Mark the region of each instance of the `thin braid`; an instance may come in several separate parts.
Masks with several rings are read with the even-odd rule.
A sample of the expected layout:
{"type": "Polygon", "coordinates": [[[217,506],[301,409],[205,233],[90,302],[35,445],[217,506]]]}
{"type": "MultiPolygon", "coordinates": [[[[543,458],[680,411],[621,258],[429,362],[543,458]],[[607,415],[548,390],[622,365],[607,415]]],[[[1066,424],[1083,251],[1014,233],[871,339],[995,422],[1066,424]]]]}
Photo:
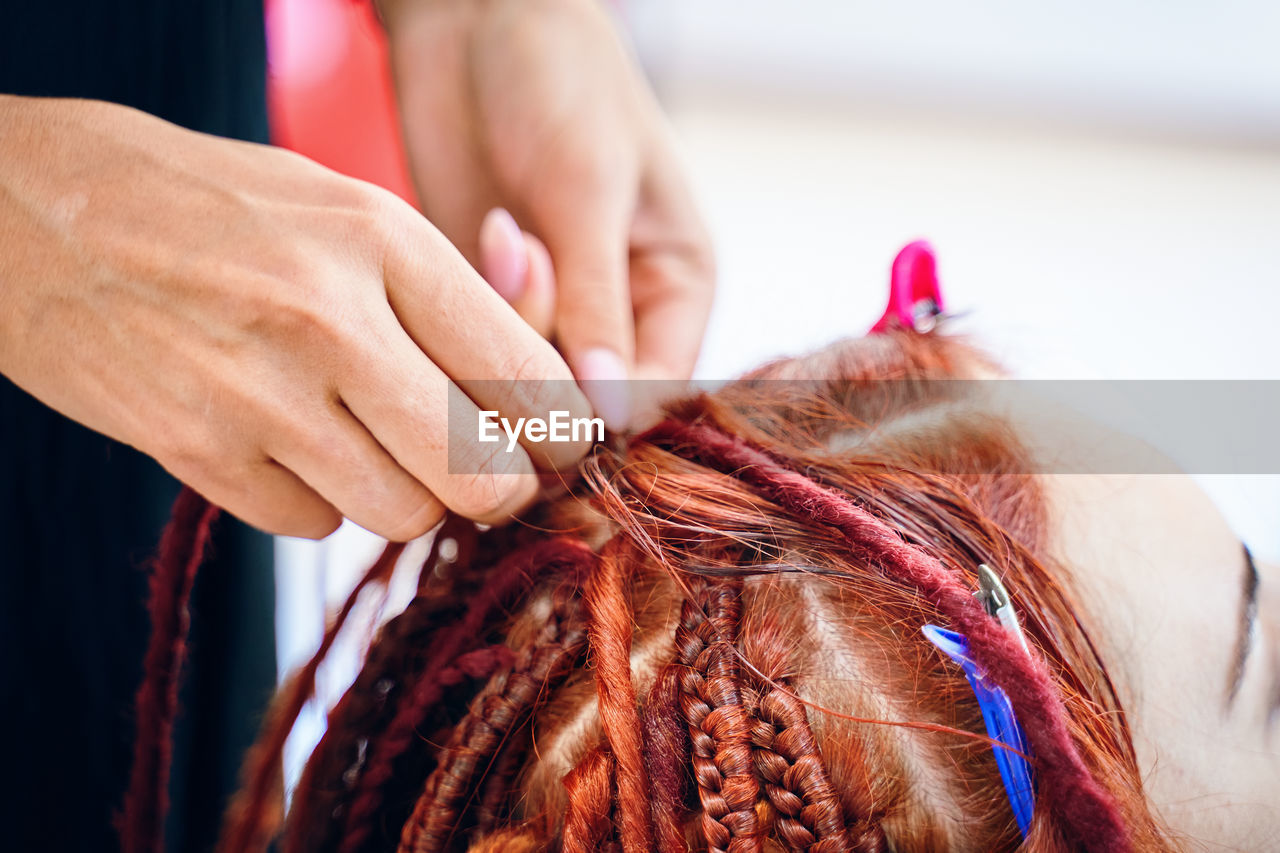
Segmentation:
{"type": "Polygon", "coordinates": [[[219,509],[190,488],[183,487],[175,502],[170,520],[162,536],[150,580],[148,608],[153,625],[144,661],[144,678],[136,697],[136,733],[133,766],[118,825],[123,853],[159,853],[163,846],[163,825],[168,806],[168,784],[172,750],[172,732],[177,710],[179,685],[190,625],[189,601],[195,577],[202,562],[219,509]]]}
{"type": "Polygon", "coordinates": [[[505,672],[498,673],[473,700],[469,713],[455,728],[403,829],[399,848],[402,853],[428,853],[444,849],[457,831],[461,817],[459,804],[474,791],[476,775],[483,773],[504,739],[528,720],[540,698],[545,698],[548,688],[566,676],[585,650],[587,637],[583,607],[577,597],[576,583],[562,583],[553,596],[553,607],[547,623],[505,672]]]}
{"type": "Polygon", "coordinates": [[[645,761],[652,792],[650,807],[655,836],[655,848],[662,853],[687,853],[688,844],[684,829],[686,768],[690,760],[690,741],[688,727],[681,713],[680,700],[680,675],[683,665],[673,661],[664,666],[646,698],[643,714],[643,728],[645,747],[645,761]]]}
{"type": "Polygon", "coordinates": [[[740,581],[707,581],[701,584],[697,601],[685,600],[675,635],[677,659],[683,665],[680,671],[680,703],[692,740],[692,766],[702,805],[701,827],[711,853],[739,853],[763,848],[763,832],[755,809],[762,792],[754,770],[750,740],[751,722],[741,698],[735,643],[740,613],[740,581]]]}
{"type": "Polygon", "coordinates": [[[835,528],[856,549],[887,574],[912,585],[967,638],[975,658],[1008,695],[1019,718],[1023,721],[1038,777],[1039,805],[1057,819],[1070,842],[1092,853],[1124,853],[1132,848],[1130,838],[1115,799],[1091,774],[1069,732],[1065,707],[1044,661],[1037,655],[1025,653],[1015,639],[987,614],[963,583],[937,560],[906,542],[883,522],[841,494],[817,484],[740,439],[703,424],[689,424],[668,420],[645,435],[648,440],[668,440],[676,453],[708,464],[749,484],[796,515],[835,528]]]}
{"type": "Polygon", "coordinates": [[[419,676],[382,737],[369,743],[370,758],[366,771],[357,779],[339,848],[340,853],[359,853],[373,834],[382,800],[383,788],[393,779],[396,760],[413,745],[420,727],[440,700],[446,687],[438,677],[467,646],[475,642],[494,613],[543,574],[553,569],[581,570],[595,559],[587,545],[567,539],[552,539],[514,553],[497,565],[472,601],[468,611],[463,618],[437,635],[429,651],[430,661],[419,676]]]}
{"type": "Polygon", "coordinates": [[[451,514],[437,531],[429,553],[419,572],[418,593],[402,612],[388,621],[379,631],[354,682],[329,713],[325,731],[306,764],[294,790],[281,847],[283,853],[319,853],[335,848],[350,788],[365,763],[368,741],[385,729],[393,717],[406,680],[411,680],[424,666],[423,648],[431,648],[433,635],[465,613],[465,601],[472,595],[485,573],[469,571],[471,552],[475,550],[475,524],[451,514]],[[452,540],[459,550],[449,573],[437,571],[445,566],[440,557],[441,543],[452,540]]]}
{"type": "Polygon", "coordinates": [[[280,809],[267,810],[275,798],[272,790],[280,785],[281,762],[285,743],[304,705],[314,693],[317,672],[365,588],[372,583],[383,584],[389,578],[405,546],[401,543],[388,543],[377,559],[356,585],[326,630],[319,647],[308,662],[296,673],[268,710],[262,735],[245,757],[242,774],[245,784],[232,800],[227,812],[217,849],[226,853],[265,849],[278,826],[280,809]]]}
{"type": "Polygon", "coordinates": [[[499,746],[491,768],[483,777],[482,788],[475,811],[475,830],[478,836],[487,836],[510,812],[510,798],[514,791],[514,781],[533,747],[530,733],[527,728],[521,732],[510,735],[499,746]]]}
{"type": "Polygon", "coordinates": [[[625,593],[621,554],[624,546],[618,537],[604,545],[597,568],[587,579],[585,598],[590,617],[590,643],[596,669],[597,705],[602,726],[617,765],[620,835],[625,853],[651,853],[652,847],[649,807],[649,784],[643,756],[643,738],[630,662],[631,643],[634,626],[632,610],[625,593]]]}
{"type": "Polygon", "coordinates": [[[846,832],[843,812],[838,794],[833,787],[808,721],[804,705],[788,690],[777,684],[766,686],[755,708],[756,723],[752,731],[755,761],[765,792],[777,813],[775,826],[777,834],[789,850],[813,853],[835,853],[856,849],[861,853],[871,853],[862,846],[853,847],[846,832]]]}
{"type": "Polygon", "coordinates": [[[567,853],[580,853],[605,850],[615,845],[613,838],[614,826],[613,814],[615,803],[616,762],[609,748],[603,744],[590,752],[562,779],[568,794],[568,803],[562,835],[561,849],[567,853]]]}

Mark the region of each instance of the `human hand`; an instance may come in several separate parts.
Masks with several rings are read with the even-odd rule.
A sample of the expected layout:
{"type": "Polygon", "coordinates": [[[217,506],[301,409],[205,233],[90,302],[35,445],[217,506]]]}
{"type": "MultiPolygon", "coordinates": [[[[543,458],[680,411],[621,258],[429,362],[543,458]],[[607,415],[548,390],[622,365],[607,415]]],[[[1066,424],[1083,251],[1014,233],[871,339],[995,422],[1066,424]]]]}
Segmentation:
{"type": "MultiPolygon", "coordinates": [[[[562,358],[495,293],[432,225],[392,194],[331,172],[294,153],[192,133],[130,109],[101,102],[0,97],[0,371],[54,409],[147,453],[211,500],[256,526],[276,533],[320,537],[337,527],[341,514],[390,539],[410,539],[430,529],[448,507],[480,521],[497,522],[533,498],[538,485],[528,451],[459,460],[476,446],[474,439],[450,441],[447,401],[451,378],[479,404],[513,418],[561,409],[578,418],[591,413],[562,358]]],[[[541,467],[564,467],[585,452],[585,444],[536,444],[541,467]]]]}
{"type": "MultiPolygon", "coordinates": [[[[664,122],[648,88],[596,0],[464,0],[442,3],[431,0],[382,0],[408,151],[424,213],[482,269],[481,224],[494,207],[505,207],[535,240],[528,263],[538,264],[538,247],[545,243],[554,269],[555,300],[521,291],[514,295],[528,321],[548,329],[580,380],[596,380],[632,378],[687,378],[693,369],[715,286],[710,244],[678,166],[664,122]]],[[[613,399],[596,399],[597,409],[615,429],[628,423],[631,413],[613,399]]]]}

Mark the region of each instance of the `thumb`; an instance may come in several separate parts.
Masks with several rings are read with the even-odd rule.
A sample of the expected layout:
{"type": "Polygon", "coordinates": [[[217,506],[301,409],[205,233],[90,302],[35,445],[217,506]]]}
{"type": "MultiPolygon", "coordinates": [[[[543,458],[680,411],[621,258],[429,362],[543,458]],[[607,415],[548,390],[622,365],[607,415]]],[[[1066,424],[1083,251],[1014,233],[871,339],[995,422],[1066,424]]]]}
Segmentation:
{"type": "Polygon", "coordinates": [[[557,288],[555,323],[557,344],[593,406],[612,430],[625,430],[631,415],[627,382],[633,370],[635,331],[629,280],[627,217],[621,212],[610,214],[583,202],[580,194],[576,203],[560,206],[553,217],[539,217],[540,234],[551,254],[557,288]]]}

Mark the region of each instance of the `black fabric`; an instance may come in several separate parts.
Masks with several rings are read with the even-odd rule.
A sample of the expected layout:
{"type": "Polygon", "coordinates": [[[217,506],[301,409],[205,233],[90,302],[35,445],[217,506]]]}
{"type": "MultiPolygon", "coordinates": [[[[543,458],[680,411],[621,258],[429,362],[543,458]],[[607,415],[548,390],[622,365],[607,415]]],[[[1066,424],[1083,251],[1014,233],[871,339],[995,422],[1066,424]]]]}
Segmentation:
{"type": "MultiPolygon", "coordinates": [[[[57,415],[6,380],[0,379],[0,718],[7,743],[5,796],[0,798],[1,849],[110,851],[117,848],[112,822],[127,781],[133,733],[132,706],[148,630],[145,571],[178,486],[153,460],[57,415]]],[[[0,10],[0,93],[95,98],[134,106],[194,130],[266,142],[265,53],[261,0],[96,0],[5,2],[0,10]]],[[[208,850],[223,806],[275,680],[271,539],[227,518],[216,529],[212,561],[197,580],[192,603],[192,638],[176,744],[168,850],[208,850]]]]}

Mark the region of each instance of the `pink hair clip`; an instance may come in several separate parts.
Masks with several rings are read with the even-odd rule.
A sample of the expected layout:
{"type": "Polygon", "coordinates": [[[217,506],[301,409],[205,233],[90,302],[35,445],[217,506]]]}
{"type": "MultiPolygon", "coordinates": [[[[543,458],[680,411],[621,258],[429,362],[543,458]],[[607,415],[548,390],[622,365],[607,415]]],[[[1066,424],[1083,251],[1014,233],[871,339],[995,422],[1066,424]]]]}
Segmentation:
{"type": "Polygon", "coordinates": [[[935,254],[927,241],[915,241],[902,248],[892,264],[889,302],[884,314],[872,328],[870,333],[878,333],[896,325],[922,333],[930,332],[936,326],[937,318],[944,312],[944,304],[937,278],[935,254]]]}

